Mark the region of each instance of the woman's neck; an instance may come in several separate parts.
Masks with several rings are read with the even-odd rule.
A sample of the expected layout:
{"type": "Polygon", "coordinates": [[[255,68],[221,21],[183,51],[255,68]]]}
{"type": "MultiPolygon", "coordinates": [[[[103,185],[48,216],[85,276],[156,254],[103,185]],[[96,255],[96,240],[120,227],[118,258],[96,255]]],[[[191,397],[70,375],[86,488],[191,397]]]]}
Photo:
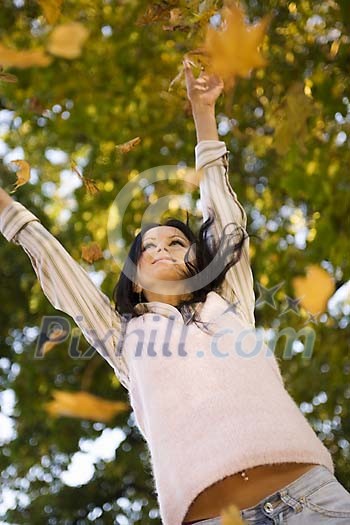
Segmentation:
{"type": "Polygon", "coordinates": [[[156,301],[157,302],[162,302],[176,307],[185,301],[187,301],[191,299],[193,294],[191,293],[184,294],[178,295],[169,295],[159,294],[152,292],[147,291],[147,292],[143,291],[143,293],[146,298],[148,302],[156,301]]]}

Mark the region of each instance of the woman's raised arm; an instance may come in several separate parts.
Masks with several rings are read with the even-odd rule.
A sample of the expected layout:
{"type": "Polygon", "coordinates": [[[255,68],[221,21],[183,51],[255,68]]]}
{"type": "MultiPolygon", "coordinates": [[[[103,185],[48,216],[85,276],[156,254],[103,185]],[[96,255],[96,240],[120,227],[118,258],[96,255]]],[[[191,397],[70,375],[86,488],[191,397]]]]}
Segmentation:
{"type": "MultiPolygon", "coordinates": [[[[215,104],[223,89],[223,81],[217,77],[206,73],[202,71],[198,78],[194,77],[190,62],[185,59],[184,64],[188,97],[191,103],[197,136],[197,145],[195,149],[196,161],[196,170],[204,169],[200,182],[200,192],[203,215],[203,220],[207,220],[209,212],[215,213],[214,235],[217,240],[221,236],[226,225],[232,223],[238,223],[245,231],[247,222],[246,213],[231,186],[228,177],[228,153],[224,141],[219,141],[215,116],[215,104]]],[[[255,324],[254,314],[255,300],[253,285],[253,279],[249,257],[249,237],[244,242],[241,258],[235,265],[228,270],[221,288],[221,295],[231,303],[236,303],[241,316],[251,325],[255,324]]]]}
{"type": "Polygon", "coordinates": [[[68,253],[61,244],[40,222],[38,218],[18,202],[13,200],[4,190],[0,188],[0,230],[6,239],[21,246],[29,257],[44,293],[52,305],[72,317],[81,330],[86,339],[107,361],[114,369],[116,374],[123,386],[128,387],[128,377],[127,368],[123,355],[117,350],[122,330],[122,321],[119,315],[114,309],[107,296],[100,291],[93,283],[88,274],[68,253]]]}
{"type": "Polygon", "coordinates": [[[1,188],[0,189],[0,213],[9,205],[13,202],[13,200],[8,194],[8,193],[1,188]]]}

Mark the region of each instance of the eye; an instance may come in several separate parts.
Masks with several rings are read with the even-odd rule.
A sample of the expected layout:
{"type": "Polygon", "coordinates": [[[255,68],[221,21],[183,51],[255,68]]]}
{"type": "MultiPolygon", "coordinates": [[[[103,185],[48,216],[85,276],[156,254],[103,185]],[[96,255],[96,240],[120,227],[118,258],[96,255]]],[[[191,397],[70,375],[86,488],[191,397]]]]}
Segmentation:
{"type": "Polygon", "coordinates": [[[185,245],[186,244],[182,241],[178,239],[176,239],[172,241],[171,244],[171,245],[173,244],[177,244],[175,243],[179,244],[184,247],[185,245]]]}
{"type": "Polygon", "coordinates": [[[142,251],[144,251],[150,247],[154,247],[155,245],[155,244],[150,242],[148,243],[147,243],[143,246],[142,251]]]}

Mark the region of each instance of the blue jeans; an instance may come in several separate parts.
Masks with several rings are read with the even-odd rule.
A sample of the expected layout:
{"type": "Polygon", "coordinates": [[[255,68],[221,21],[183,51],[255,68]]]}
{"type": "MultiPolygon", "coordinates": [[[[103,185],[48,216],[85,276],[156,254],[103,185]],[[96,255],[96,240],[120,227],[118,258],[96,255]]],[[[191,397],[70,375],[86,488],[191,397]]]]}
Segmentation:
{"type": "MultiPolygon", "coordinates": [[[[350,525],[350,494],[331,473],[326,467],[319,465],[313,468],[282,489],[264,498],[255,506],[241,510],[240,514],[244,523],[256,525],[350,525]]],[[[220,517],[198,521],[194,525],[221,525],[220,517]]]]}

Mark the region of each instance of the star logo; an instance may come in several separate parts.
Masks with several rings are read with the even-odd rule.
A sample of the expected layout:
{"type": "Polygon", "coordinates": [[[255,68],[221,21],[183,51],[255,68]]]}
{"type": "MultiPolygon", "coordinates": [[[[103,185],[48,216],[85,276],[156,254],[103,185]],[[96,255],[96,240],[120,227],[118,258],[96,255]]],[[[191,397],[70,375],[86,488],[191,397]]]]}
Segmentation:
{"type": "Polygon", "coordinates": [[[287,312],[291,311],[297,314],[298,315],[300,314],[299,307],[300,306],[298,306],[301,300],[301,298],[298,298],[294,299],[288,296],[286,296],[286,306],[285,308],[280,315],[281,316],[287,313],[287,312]]]}
{"type": "Polygon", "coordinates": [[[239,302],[235,302],[235,303],[228,304],[230,305],[225,309],[226,310],[222,313],[226,314],[224,313],[230,312],[237,313],[238,307],[239,302]]]}
{"type": "Polygon", "coordinates": [[[319,321],[320,312],[319,312],[315,314],[311,314],[310,312],[306,312],[308,313],[308,317],[306,321],[305,320],[305,325],[311,323],[317,325],[318,325],[319,321]]]}
{"type": "Polygon", "coordinates": [[[270,306],[275,309],[277,309],[277,308],[274,297],[278,290],[284,285],[284,281],[282,281],[282,282],[270,288],[265,287],[259,283],[257,283],[259,294],[259,296],[256,301],[256,308],[258,308],[266,304],[270,306]]]}

